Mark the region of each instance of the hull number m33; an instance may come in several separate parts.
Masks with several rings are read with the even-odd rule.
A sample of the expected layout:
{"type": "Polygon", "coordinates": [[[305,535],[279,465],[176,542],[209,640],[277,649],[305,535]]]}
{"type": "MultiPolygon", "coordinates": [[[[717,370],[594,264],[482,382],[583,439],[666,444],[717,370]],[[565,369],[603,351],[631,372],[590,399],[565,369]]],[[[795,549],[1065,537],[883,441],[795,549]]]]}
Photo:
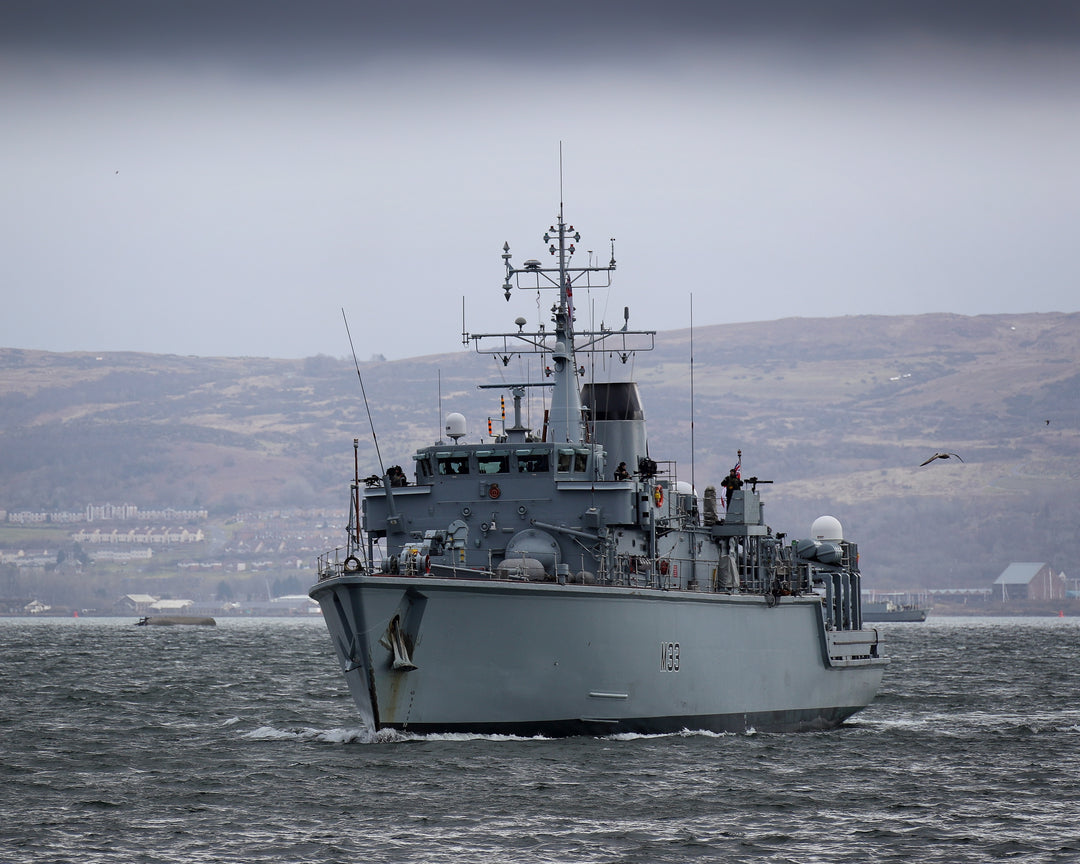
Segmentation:
{"type": "Polygon", "coordinates": [[[676,642],[661,642],[661,658],[660,667],[661,671],[669,671],[678,672],[680,669],[680,643],[676,642]]]}

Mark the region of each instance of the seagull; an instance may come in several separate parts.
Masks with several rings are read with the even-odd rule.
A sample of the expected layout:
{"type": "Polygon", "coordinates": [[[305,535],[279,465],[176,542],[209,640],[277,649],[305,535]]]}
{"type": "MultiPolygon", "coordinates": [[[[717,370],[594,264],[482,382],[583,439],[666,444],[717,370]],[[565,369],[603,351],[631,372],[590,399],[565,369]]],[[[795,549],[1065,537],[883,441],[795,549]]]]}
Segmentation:
{"type": "Polygon", "coordinates": [[[939,452],[934,455],[920,464],[919,468],[927,465],[937,459],[946,459],[952,457],[956,458],[961,462],[965,461],[956,453],[941,453],[939,452]]]}

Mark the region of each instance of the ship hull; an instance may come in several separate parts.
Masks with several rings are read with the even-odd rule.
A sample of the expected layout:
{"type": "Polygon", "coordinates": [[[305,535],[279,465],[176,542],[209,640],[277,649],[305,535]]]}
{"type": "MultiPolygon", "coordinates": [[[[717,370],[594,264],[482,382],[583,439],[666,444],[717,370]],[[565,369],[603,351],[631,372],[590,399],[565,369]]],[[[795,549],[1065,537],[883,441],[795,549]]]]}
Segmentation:
{"type": "Polygon", "coordinates": [[[833,728],[872,701],[888,661],[880,657],[876,630],[832,631],[825,627],[818,598],[812,596],[770,597],[611,587],[349,574],[322,581],[310,592],[320,605],[352,695],[367,726],[413,731],[532,735],[662,733],[694,728],[715,731],[797,731],[833,728]]]}

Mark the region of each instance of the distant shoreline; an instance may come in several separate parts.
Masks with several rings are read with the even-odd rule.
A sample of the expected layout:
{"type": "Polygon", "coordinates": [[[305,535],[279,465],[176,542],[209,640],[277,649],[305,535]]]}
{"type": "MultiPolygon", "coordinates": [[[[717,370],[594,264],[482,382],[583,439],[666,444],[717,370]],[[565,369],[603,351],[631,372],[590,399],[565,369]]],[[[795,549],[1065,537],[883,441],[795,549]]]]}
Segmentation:
{"type": "Polygon", "coordinates": [[[1042,601],[980,602],[969,604],[942,602],[932,604],[927,607],[930,616],[937,617],[1061,617],[1080,617],[1080,598],[1068,598],[1054,601],[1042,601]]]}

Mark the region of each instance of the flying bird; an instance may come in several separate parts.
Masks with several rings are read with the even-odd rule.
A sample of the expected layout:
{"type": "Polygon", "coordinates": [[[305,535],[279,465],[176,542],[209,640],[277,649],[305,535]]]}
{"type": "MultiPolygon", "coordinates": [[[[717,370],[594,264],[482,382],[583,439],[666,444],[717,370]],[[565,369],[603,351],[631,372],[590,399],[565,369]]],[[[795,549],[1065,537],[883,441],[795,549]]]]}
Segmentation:
{"type": "Polygon", "coordinates": [[[940,452],[921,463],[919,467],[925,466],[938,459],[947,459],[951,457],[957,458],[961,462],[965,461],[956,453],[940,453],[940,452]]]}

